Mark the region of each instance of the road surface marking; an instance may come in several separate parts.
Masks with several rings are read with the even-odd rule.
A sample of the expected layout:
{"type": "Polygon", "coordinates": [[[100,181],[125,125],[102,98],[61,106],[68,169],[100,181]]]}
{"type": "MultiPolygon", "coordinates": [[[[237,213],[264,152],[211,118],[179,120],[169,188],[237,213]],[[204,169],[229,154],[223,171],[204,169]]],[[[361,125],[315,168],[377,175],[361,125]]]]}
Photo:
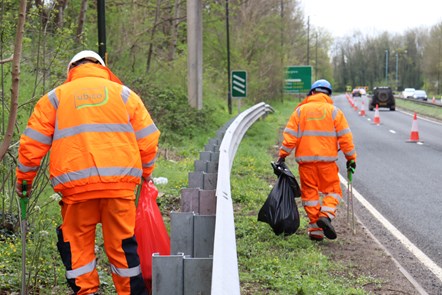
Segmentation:
{"type": "MultiPolygon", "coordinates": [[[[353,195],[378,221],[382,223],[385,228],[396,238],[401,242],[406,249],[407,249],[423,264],[442,282],[442,269],[435,263],[424,253],[418,248],[392,224],[388,220],[383,217],[381,213],[374,208],[366,199],[353,188],[353,195]]],[[[340,180],[347,188],[347,182],[345,178],[340,174],[339,175],[340,180]]]]}

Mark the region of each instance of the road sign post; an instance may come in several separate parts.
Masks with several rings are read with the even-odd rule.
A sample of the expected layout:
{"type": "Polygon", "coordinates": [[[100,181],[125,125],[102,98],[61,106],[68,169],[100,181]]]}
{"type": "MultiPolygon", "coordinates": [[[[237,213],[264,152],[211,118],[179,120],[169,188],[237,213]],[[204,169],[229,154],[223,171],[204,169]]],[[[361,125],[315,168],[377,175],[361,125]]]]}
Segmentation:
{"type": "Polygon", "coordinates": [[[291,94],[308,93],[310,89],[312,82],[312,70],[311,66],[290,66],[285,68],[285,74],[284,93],[291,94]]]}
{"type": "Polygon", "coordinates": [[[231,72],[231,89],[232,97],[235,98],[243,98],[247,96],[247,72],[242,70],[236,70],[231,72]]]}

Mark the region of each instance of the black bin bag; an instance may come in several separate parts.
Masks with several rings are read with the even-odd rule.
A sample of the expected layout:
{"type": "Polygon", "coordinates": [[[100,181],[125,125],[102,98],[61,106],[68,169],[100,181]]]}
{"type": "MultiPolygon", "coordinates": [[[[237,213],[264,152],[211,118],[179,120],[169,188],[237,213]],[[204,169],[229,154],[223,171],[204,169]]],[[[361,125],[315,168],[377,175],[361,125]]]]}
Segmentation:
{"type": "Polygon", "coordinates": [[[269,224],[277,236],[282,234],[286,236],[294,234],[297,230],[299,228],[300,222],[299,214],[295,199],[301,195],[300,188],[294,176],[285,163],[277,164],[271,162],[274,172],[278,176],[276,183],[270,192],[267,199],[258,214],[258,221],[264,222],[269,224]]]}

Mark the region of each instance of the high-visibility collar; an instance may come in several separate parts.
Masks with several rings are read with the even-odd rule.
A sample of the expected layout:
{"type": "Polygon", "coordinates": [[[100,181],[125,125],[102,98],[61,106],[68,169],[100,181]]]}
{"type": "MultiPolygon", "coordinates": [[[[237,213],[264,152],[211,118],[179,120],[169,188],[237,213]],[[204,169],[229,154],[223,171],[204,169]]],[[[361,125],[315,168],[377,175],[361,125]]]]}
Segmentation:
{"type": "Polygon", "coordinates": [[[328,103],[333,104],[333,100],[327,95],[323,93],[317,93],[306,97],[298,106],[311,102],[324,102],[328,103]]]}
{"type": "Polygon", "coordinates": [[[107,79],[123,85],[121,81],[110,69],[99,64],[89,63],[85,63],[87,64],[82,64],[71,69],[65,82],[66,83],[79,78],[90,77],[97,77],[107,79]]]}

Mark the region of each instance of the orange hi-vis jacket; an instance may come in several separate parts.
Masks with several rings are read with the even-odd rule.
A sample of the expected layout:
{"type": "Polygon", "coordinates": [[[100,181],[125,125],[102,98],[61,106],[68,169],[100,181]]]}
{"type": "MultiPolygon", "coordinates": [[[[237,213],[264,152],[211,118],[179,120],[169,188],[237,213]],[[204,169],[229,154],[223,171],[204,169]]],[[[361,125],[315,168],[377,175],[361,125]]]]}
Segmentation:
{"type": "Polygon", "coordinates": [[[347,160],[356,160],[356,153],[352,138],[352,134],[345,117],[342,111],[334,105],[332,99],[324,93],[318,93],[307,97],[294,111],[289,120],[283,133],[283,142],[278,155],[283,158],[287,157],[295,148],[295,158],[298,163],[323,162],[333,162],[337,160],[339,147],[343,152],[347,160]]]}
{"type": "Polygon", "coordinates": [[[140,183],[142,177],[150,176],[154,168],[160,133],[139,96],[122,84],[120,80],[106,67],[97,64],[87,63],[71,69],[66,82],[43,96],[36,105],[25,130],[20,139],[17,173],[17,179],[20,184],[24,179],[31,183],[35,177],[42,159],[50,149],[50,179],[55,192],[60,192],[63,197],[92,191],[115,190],[126,191],[126,195],[133,195],[136,185],[140,183]]]}

